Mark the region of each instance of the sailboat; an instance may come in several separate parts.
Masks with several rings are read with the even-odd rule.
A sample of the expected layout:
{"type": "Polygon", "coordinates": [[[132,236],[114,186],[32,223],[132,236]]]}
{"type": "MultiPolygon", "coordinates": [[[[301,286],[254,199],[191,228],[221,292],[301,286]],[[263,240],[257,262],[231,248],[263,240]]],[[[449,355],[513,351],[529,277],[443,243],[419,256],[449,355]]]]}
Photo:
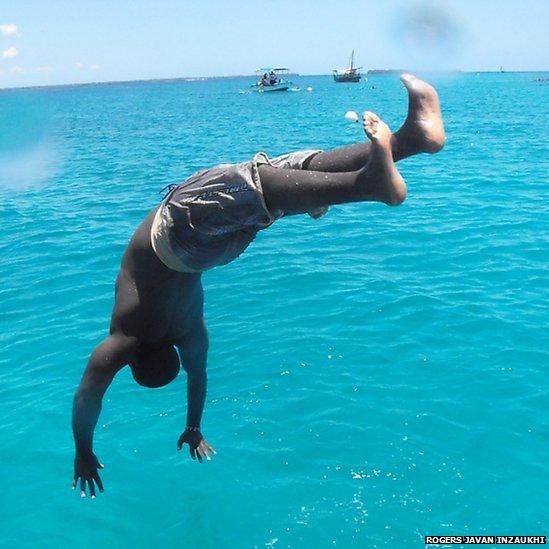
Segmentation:
{"type": "Polygon", "coordinates": [[[334,81],[339,83],[346,82],[350,82],[355,83],[360,82],[362,76],[360,72],[360,67],[354,67],[354,49],[351,55],[350,63],[350,67],[345,69],[333,69],[333,75],[334,81]]]}

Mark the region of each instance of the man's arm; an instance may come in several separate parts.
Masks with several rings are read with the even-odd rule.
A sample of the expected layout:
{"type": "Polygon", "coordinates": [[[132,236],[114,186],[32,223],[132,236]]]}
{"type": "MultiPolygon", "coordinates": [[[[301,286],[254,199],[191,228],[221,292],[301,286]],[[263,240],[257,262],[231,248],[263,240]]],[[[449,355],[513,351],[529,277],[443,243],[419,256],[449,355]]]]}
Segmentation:
{"type": "Polygon", "coordinates": [[[80,478],[81,497],[86,496],[86,481],[91,495],[95,498],[95,490],[94,481],[101,492],[103,489],[102,483],[97,470],[102,467],[93,451],[93,435],[101,409],[102,398],[117,372],[127,363],[134,346],[134,340],[118,334],[112,334],[96,347],[89,360],[81,381],[74,398],[73,405],[72,425],[76,451],[73,489],[80,478]]]}
{"type": "Polygon", "coordinates": [[[207,330],[202,316],[195,322],[182,341],[177,344],[183,368],[187,375],[187,417],[186,428],[178,441],[179,450],[184,443],[189,443],[191,457],[200,461],[204,458],[209,460],[214,451],[205,440],[199,430],[207,392],[207,376],[206,369],[207,365],[208,337],[207,330]]]}

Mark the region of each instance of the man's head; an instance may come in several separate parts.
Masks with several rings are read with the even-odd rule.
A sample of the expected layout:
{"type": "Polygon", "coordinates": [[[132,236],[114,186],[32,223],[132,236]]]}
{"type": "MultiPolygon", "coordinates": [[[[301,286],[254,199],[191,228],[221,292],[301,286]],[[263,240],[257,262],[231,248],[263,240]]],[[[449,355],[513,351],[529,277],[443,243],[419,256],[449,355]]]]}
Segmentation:
{"type": "Polygon", "coordinates": [[[175,379],[179,372],[180,367],[180,363],[178,355],[174,347],[168,344],[162,344],[160,345],[140,345],[130,366],[134,380],[141,385],[150,388],[157,388],[165,386],[175,379]]]}

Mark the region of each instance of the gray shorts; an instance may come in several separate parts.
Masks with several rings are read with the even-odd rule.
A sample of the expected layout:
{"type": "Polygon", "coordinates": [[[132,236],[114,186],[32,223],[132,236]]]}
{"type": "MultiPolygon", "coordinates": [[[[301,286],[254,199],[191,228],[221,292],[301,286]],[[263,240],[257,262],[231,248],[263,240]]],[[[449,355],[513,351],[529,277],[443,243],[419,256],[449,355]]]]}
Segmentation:
{"type": "MultiPolygon", "coordinates": [[[[309,150],[291,153],[270,160],[265,153],[258,153],[251,161],[237,164],[225,164],[197,173],[173,189],[162,202],[155,216],[151,230],[151,243],[156,254],[167,267],[180,272],[201,272],[217,266],[229,263],[241,254],[253,240],[258,231],[267,227],[285,214],[281,211],[269,211],[266,206],[257,166],[264,164],[282,168],[300,169],[321,150],[309,150]]],[[[317,218],[326,213],[326,208],[308,212],[312,217],[317,218]]]]}

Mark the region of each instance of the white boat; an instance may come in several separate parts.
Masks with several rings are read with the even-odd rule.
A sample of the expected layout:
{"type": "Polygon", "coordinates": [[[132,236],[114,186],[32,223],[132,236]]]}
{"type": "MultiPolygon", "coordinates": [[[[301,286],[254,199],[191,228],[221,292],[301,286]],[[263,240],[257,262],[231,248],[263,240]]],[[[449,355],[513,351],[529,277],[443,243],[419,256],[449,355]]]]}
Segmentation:
{"type": "Polygon", "coordinates": [[[360,82],[362,76],[360,72],[360,67],[354,67],[354,49],[351,55],[350,63],[350,67],[345,69],[333,69],[333,75],[334,81],[338,83],[347,82],[356,83],[360,82]]]}
{"type": "Polygon", "coordinates": [[[290,70],[287,68],[273,68],[269,67],[267,68],[259,68],[255,71],[259,78],[257,82],[251,86],[252,90],[253,91],[261,93],[283,91],[287,91],[292,86],[292,82],[282,77],[289,74],[290,70]]]}

